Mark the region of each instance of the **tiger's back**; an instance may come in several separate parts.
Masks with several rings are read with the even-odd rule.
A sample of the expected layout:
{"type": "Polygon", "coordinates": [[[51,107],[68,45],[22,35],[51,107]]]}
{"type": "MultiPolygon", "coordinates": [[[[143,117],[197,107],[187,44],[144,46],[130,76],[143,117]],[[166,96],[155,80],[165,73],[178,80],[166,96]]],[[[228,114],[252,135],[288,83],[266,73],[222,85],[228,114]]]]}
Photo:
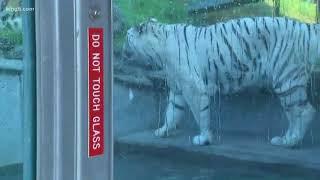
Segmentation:
{"type": "Polygon", "coordinates": [[[281,88],[287,85],[284,83],[290,78],[299,85],[306,81],[311,64],[320,58],[320,47],[318,39],[320,40],[319,25],[314,25],[301,23],[285,18],[260,17],[258,18],[245,18],[232,20],[206,27],[198,27],[183,25],[178,26],[174,24],[172,29],[176,29],[173,34],[177,34],[176,30],[181,32],[177,35],[175,35],[179,42],[180,52],[186,52],[187,61],[197,61],[184,63],[185,66],[195,66],[200,69],[186,68],[192,71],[199,71],[193,74],[199,74],[210,91],[219,88],[221,92],[226,94],[238,91],[244,87],[254,85],[270,86],[277,92],[281,88]]]}
{"type": "Polygon", "coordinates": [[[226,94],[239,91],[245,87],[261,85],[271,87],[277,96],[289,121],[289,125],[285,135],[272,138],[271,143],[278,146],[291,147],[298,145],[302,140],[310,123],[314,118],[315,110],[310,103],[307,94],[307,86],[312,64],[320,58],[320,30],[319,25],[306,24],[284,18],[263,17],[245,18],[232,20],[206,27],[199,27],[183,24],[177,24],[169,25],[151,21],[130,29],[127,34],[127,40],[123,50],[126,57],[138,56],[143,58],[134,59],[147,59],[141,63],[156,65],[164,69],[170,90],[169,101],[167,106],[165,122],[163,126],[155,131],[156,136],[166,136],[170,130],[174,130],[177,123],[182,119],[186,105],[190,108],[193,115],[199,126],[200,134],[193,138],[193,143],[197,145],[204,145],[212,142],[212,133],[210,127],[210,110],[211,96],[222,93],[226,94]]]}

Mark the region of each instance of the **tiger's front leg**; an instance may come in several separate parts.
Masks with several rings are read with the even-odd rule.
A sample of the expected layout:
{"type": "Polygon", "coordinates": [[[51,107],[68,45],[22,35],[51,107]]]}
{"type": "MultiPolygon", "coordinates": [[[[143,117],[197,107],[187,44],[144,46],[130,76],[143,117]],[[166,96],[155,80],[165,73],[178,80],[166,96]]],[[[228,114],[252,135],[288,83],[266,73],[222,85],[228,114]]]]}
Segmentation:
{"type": "Polygon", "coordinates": [[[198,116],[195,116],[195,118],[199,126],[200,132],[200,134],[194,137],[193,140],[193,144],[196,145],[208,145],[212,143],[213,139],[212,133],[210,129],[210,119],[211,121],[210,114],[210,96],[206,95],[208,94],[203,94],[200,96],[199,109],[197,110],[200,110],[198,116]]]}
{"type": "Polygon", "coordinates": [[[159,137],[164,137],[168,136],[170,131],[176,128],[176,126],[183,116],[187,105],[182,95],[182,93],[175,93],[172,91],[170,91],[169,98],[169,100],[166,111],[165,122],[163,126],[155,131],[155,135],[159,137]]]}

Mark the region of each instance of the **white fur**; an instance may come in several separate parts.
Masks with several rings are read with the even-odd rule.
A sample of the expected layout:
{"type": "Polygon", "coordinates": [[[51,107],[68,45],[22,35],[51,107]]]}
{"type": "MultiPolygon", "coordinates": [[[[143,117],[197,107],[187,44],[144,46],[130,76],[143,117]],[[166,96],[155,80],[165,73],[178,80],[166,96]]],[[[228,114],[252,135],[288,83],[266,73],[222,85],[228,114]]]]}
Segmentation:
{"type": "Polygon", "coordinates": [[[315,111],[309,102],[302,101],[307,97],[306,90],[303,86],[307,84],[308,76],[304,71],[309,71],[307,64],[320,57],[320,44],[315,39],[320,38],[320,33],[315,29],[311,29],[310,52],[304,51],[305,47],[289,45],[297,42],[293,40],[308,36],[307,25],[294,26],[294,21],[278,18],[259,18],[253,19],[246,18],[235,21],[231,21],[204,28],[182,25],[166,25],[160,24],[153,20],[146,24],[141,24],[139,28],[140,34],[136,28],[129,29],[127,36],[128,40],[124,48],[126,53],[131,50],[134,54],[144,57],[136,59],[147,59],[145,63],[150,63],[161,67],[165,70],[170,90],[169,101],[166,111],[165,124],[155,131],[155,136],[166,137],[183,118],[184,112],[183,108],[189,107],[200,128],[200,133],[192,139],[194,145],[204,145],[212,143],[212,133],[210,129],[210,97],[216,94],[230,94],[251,85],[273,86],[275,93],[279,94],[280,101],[284,108],[289,122],[289,127],[284,137],[275,137],[271,140],[271,144],[286,147],[292,147],[301,142],[308,127],[313,118],[315,111]],[[253,68],[252,59],[246,59],[247,51],[239,34],[244,38],[250,47],[257,46],[256,50],[250,49],[252,55],[261,66],[258,74],[257,67],[253,68]],[[237,67],[233,69],[235,58],[239,58],[239,64],[244,64],[251,71],[241,70],[237,67]],[[294,73],[302,73],[300,77],[291,82],[291,76],[286,76],[294,70],[298,70],[294,73]],[[209,62],[217,64],[219,72],[207,70],[209,62]],[[241,78],[243,72],[246,76],[242,80],[241,84],[229,80],[225,73],[229,73],[229,77],[236,80],[241,78]],[[282,37],[288,45],[287,51],[283,51],[284,44],[277,43],[282,37]],[[245,23],[251,33],[247,33],[244,25],[245,23]],[[287,26],[297,27],[286,31],[287,26]],[[230,46],[237,57],[230,53],[230,46]],[[208,84],[203,79],[207,75],[208,84]],[[287,66],[280,65],[288,62],[287,66]],[[264,28],[266,23],[269,28],[264,28]],[[206,36],[205,33],[212,34],[206,36]],[[264,42],[262,37],[266,37],[264,42]],[[184,53],[187,48],[188,53],[184,53]],[[216,83],[221,82],[221,86],[216,83]],[[290,52],[294,53],[293,57],[290,52]]]}

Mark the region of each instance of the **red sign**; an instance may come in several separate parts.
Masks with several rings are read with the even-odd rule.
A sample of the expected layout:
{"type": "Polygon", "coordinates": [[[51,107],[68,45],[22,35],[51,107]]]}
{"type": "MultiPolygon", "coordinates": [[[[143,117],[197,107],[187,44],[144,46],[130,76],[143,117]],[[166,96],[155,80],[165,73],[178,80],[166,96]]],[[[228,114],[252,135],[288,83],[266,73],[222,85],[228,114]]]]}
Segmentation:
{"type": "Polygon", "coordinates": [[[88,31],[88,129],[88,153],[89,157],[100,155],[104,154],[104,57],[103,28],[89,28],[88,31]]]}

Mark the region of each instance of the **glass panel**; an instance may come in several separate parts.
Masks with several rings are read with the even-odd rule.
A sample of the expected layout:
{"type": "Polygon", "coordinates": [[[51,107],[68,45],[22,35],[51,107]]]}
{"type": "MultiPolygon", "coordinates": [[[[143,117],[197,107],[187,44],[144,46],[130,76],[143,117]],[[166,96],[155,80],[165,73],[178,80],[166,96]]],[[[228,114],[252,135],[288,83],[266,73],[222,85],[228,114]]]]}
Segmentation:
{"type": "Polygon", "coordinates": [[[317,19],[317,1],[310,0],[150,0],[113,0],[114,64],[114,101],[115,180],[138,179],[182,179],[248,179],[252,180],[269,179],[318,179],[320,174],[320,159],[318,155],[320,151],[319,114],[320,94],[320,26],[315,24],[317,19]]]}
{"type": "Polygon", "coordinates": [[[21,11],[19,11],[19,7],[21,7],[21,1],[15,0],[1,0],[1,13],[0,11],[1,17],[1,25],[0,23],[1,33],[0,35],[1,39],[1,57],[5,58],[6,59],[21,60],[23,58],[22,37],[22,28],[21,11]]]}
{"type": "Polygon", "coordinates": [[[25,142],[26,138],[30,142],[35,141],[30,137],[28,135],[29,127],[26,122],[36,121],[25,114],[32,114],[34,99],[30,102],[24,97],[29,97],[33,98],[33,96],[29,96],[33,93],[33,84],[28,81],[30,70],[27,72],[29,66],[31,66],[29,57],[30,52],[24,52],[24,46],[23,37],[26,37],[28,33],[24,34],[22,29],[22,18],[24,15],[29,16],[34,10],[33,8],[29,9],[23,8],[21,0],[0,0],[0,75],[0,143],[0,180],[15,180],[28,179],[23,178],[23,169],[30,163],[25,164],[23,159],[28,159],[26,156],[31,149],[26,149],[25,142]]]}

